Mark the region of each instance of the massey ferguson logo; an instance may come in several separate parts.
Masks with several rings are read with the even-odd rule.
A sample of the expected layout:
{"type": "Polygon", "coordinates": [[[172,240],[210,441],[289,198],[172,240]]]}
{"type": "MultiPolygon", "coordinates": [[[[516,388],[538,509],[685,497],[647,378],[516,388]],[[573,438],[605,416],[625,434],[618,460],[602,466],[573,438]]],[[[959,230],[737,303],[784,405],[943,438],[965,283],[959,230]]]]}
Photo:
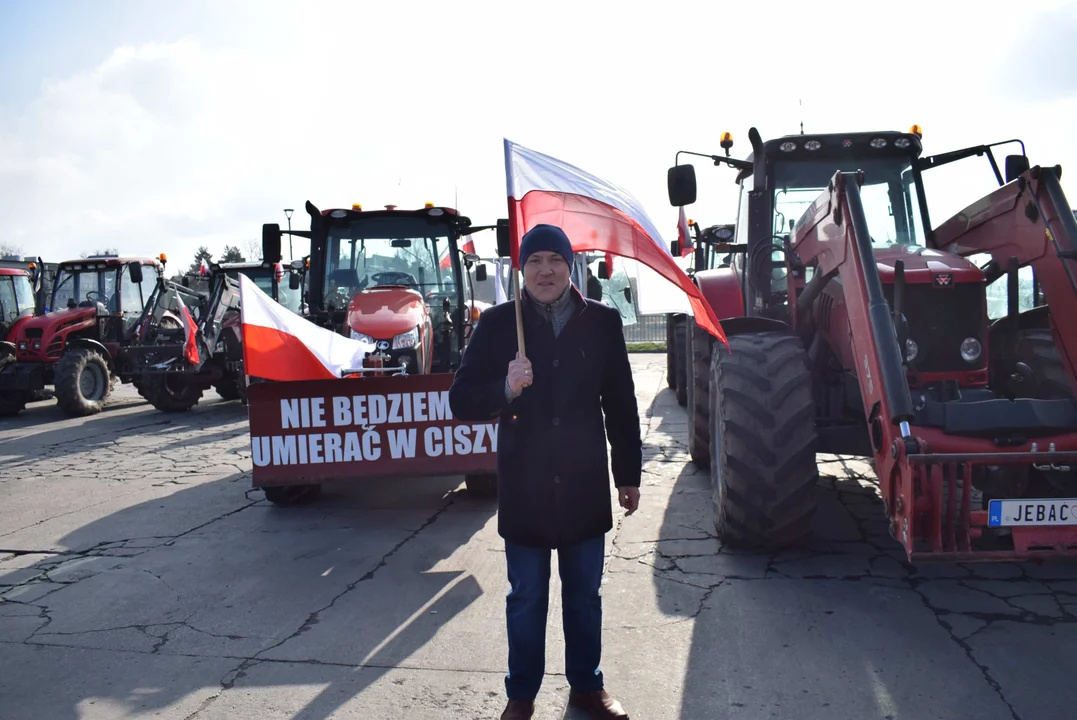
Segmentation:
{"type": "Polygon", "coordinates": [[[942,273],[934,275],[934,287],[951,287],[953,283],[952,273],[942,273]]]}

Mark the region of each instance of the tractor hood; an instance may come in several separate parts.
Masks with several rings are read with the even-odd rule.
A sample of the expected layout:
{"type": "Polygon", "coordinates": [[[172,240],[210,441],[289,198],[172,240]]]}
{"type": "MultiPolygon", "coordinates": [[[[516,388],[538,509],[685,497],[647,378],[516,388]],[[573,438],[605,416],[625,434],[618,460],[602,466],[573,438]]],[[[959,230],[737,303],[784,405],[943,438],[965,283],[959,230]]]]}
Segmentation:
{"type": "Polygon", "coordinates": [[[906,282],[923,283],[934,282],[941,285],[953,283],[983,282],[985,276],[979,267],[962,257],[941,251],[915,246],[894,246],[889,248],[876,248],[874,253],[881,281],[885,283],[893,283],[895,274],[895,266],[898,259],[903,261],[906,282]]]}
{"type": "Polygon", "coordinates": [[[13,330],[17,356],[20,361],[53,361],[58,358],[63,349],[64,339],[68,333],[95,326],[99,309],[94,307],[74,307],[61,310],[29,318],[18,324],[13,330]]]}
{"type": "Polygon", "coordinates": [[[374,340],[392,340],[395,336],[410,331],[423,323],[427,312],[422,296],[418,292],[402,287],[376,287],[359,292],[351,299],[347,311],[347,324],[350,330],[370,336],[374,340]]]}
{"type": "Polygon", "coordinates": [[[20,332],[24,333],[30,329],[40,329],[46,335],[70,324],[84,320],[95,320],[99,312],[96,307],[74,307],[50,312],[46,314],[32,317],[20,326],[20,332]]]}

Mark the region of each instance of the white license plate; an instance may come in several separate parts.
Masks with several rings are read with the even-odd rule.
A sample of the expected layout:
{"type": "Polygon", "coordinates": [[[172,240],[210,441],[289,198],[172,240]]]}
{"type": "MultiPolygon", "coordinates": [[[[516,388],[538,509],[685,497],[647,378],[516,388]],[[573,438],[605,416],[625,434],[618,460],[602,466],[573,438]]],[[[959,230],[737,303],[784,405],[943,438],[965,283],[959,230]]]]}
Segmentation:
{"type": "Polygon", "coordinates": [[[1060,526],[1077,525],[1077,499],[993,500],[989,501],[989,527],[1030,526],[1060,526]]]}

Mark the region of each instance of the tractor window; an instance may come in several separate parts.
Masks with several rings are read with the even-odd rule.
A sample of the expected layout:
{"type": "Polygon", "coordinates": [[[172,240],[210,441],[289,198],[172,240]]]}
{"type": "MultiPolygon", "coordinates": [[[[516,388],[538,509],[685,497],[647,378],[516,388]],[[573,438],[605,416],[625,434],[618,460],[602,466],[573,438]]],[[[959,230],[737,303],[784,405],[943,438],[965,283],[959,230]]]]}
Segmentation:
{"type": "Polygon", "coordinates": [[[16,301],[14,282],[15,278],[11,276],[0,276],[0,312],[2,312],[0,319],[6,322],[10,322],[17,318],[19,312],[18,305],[16,301]]]}
{"type": "Polygon", "coordinates": [[[52,307],[55,310],[63,309],[69,306],[76,306],[83,302],[102,302],[108,299],[101,296],[99,286],[100,278],[97,270],[83,270],[79,271],[61,270],[55,286],[52,307]]]}
{"type": "MultiPolygon", "coordinates": [[[[131,282],[129,275],[125,273],[121,279],[121,287],[120,310],[127,314],[133,314],[136,316],[141,313],[144,307],[144,296],[140,294],[140,286],[131,282]]],[[[146,280],[146,273],[142,279],[146,280]]]]}
{"type": "Polygon", "coordinates": [[[452,243],[441,228],[433,228],[423,221],[404,218],[392,223],[376,220],[355,222],[351,226],[330,228],[328,240],[325,292],[324,300],[327,308],[344,309],[356,292],[379,286],[402,286],[420,293],[428,304],[447,296],[455,306],[457,298],[457,282],[451,258],[452,243]]]}
{"type": "Polygon", "coordinates": [[[14,287],[14,294],[18,312],[21,313],[27,310],[33,310],[36,306],[36,302],[33,288],[29,277],[23,276],[14,276],[12,280],[14,287]]]}
{"type": "Polygon", "coordinates": [[[852,159],[842,165],[831,162],[792,162],[776,163],[773,169],[775,189],[773,234],[787,235],[809,208],[827,188],[828,183],[836,172],[864,171],[864,182],[860,191],[872,244],[876,247],[887,247],[894,244],[905,245],[925,245],[922,218],[918,210],[912,166],[908,159],[897,157],[880,159],[852,159]]]}

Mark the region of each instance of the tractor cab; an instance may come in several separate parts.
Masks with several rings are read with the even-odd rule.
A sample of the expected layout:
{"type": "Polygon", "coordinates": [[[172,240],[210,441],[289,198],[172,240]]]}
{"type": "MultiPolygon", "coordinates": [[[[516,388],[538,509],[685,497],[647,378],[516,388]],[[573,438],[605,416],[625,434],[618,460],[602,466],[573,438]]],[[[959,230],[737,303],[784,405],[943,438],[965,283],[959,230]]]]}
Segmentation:
{"type": "Polygon", "coordinates": [[[33,316],[36,308],[35,295],[30,274],[27,270],[0,267],[0,340],[5,340],[13,327],[20,319],[33,316]]]}
{"type": "Polygon", "coordinates": [[[252,262],[214,263],[210,268],[211,274],[215,276],[218,272],[223,272],[238,282],[240,274],[246,275],[255,285],[281,305],[296,314],[300,314],[302,310],[302,272],[305,266],[301,260],[286,268],[282,262],[252,262]],[[288,281],[284,282],[284,275],[288,274],[288,281]]]}
{"type": "MultiPolygon", "coordinates": [[[[459,363],[461,352],[484,303],[474,302],[471,271],[479,259],[477,255],[461,251],[463,237],[483,228],[472,228],[470,220],[451,208],[428,206],[421,210],[399,210],[389,205],[383,210],[364,211],[358,204],[349,209],[319,210],[307,202],[312,230],[293,232],[310,238],[310,256],[306,292],[310,320],[345,336],[365,342],[384,367],[409,374],[452,371],[459,363]]],[[[277,257],[281,232],[278,225],[264,225],[263,230],[263,257],[277,257]]],[[[476,268],[475,280],[486,280],[484,264],[476,268]]]]}

